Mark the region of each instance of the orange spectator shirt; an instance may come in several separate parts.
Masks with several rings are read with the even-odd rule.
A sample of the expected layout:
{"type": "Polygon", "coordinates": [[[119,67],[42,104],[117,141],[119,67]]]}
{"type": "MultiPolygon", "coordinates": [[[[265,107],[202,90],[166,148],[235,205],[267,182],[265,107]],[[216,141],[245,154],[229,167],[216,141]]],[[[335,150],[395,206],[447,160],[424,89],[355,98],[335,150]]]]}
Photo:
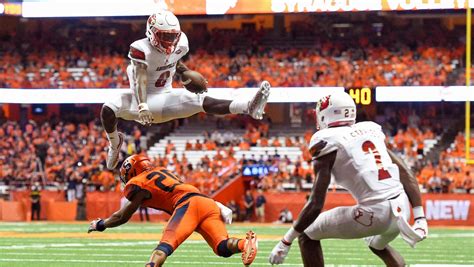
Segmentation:
{"type": "Polygon", "coordinates": [[[124,192],[125,197],[129,200],[131,200],[135,194],[141,190],[145,190],[149,192],[151,196],[143,202],[142,206],[162,210],[171,214],[175,208],[178,201],[184,196],[189,193],[201,193],[198,189],[190,184],[182,183],[178,177],[166,169],[161,167],[157,167],[149,171],[144,172],[128,181],[125,187],[124,192]]]}

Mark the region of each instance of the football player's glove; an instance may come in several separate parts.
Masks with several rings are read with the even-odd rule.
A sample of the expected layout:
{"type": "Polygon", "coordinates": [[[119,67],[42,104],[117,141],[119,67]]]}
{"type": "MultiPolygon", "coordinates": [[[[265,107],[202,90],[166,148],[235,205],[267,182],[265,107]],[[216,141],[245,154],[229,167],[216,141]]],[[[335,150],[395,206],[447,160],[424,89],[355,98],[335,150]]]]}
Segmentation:
{"type": "Polygon", "coordinates": [[[428,234],[428,226],[427,221],[425,217],[421,217],[416,219],[412,227],[413,230],[419,234],[422,238],[423,239],[427,238],[428,234]]]}
{"type": "Polygon", "coordinates": [[[153,116],[147,104],[146,103],[142,103],[138,105],[139,111],[138,118],[139,116],[139,122],[144,125],[146,126],[150,126],[152,124],[153,120],[153,116]]]}
{"type": "Polygon", "coordinates": [[[427,237],[428,233],[428,227],[426,219],[422,217],[416,219],[414,224],[411,227],[408,223],[403,217],[399,217],[397,223],[400,230],[400,234],[403,240],[409,244],[413,249],[417,243],[423,240],[427,237]]]}
{"type": "Polygon", "coordinates": [[[288,254],[291,247],[291,244],[286,244],[281,240],[273,249],[269,257],[269,263],[273,265],[274,264],[282,264],[288,254]]]}
{"type": "Polygon", "coordinates": [[[221,203],[216,201],[215,201],[220,210],[221,214],[221,217],[223,221],[227,224],[231,224],[232,222],[232,210],[227,207],[221,203]]]}
{"type": "Polygon", "coordinates": [[[99,218],[97,219],[92,221],[90,224],[88,231],[88,233],[95,231],[99,231],[101,232],[105,230],[106,229],[104,220],[103,220],[99,218]]]}

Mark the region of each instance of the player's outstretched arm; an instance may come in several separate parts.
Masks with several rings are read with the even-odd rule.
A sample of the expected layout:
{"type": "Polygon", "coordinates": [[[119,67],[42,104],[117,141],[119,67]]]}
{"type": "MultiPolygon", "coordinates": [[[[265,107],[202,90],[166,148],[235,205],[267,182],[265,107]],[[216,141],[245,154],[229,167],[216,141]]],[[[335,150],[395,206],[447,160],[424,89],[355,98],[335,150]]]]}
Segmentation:
{"type": "MultiPolygon", "coordinates": [[[[331,171],[336,157],[337,151],[333,151],[328,154],[315,159],[313,164],[315,175],[315,179],[309,199],[305,205],[293,227],[291,227],[279,243],[275,246],[270,255],[269,260],[270,264],[282,264],[288,253],[293,240],[299,236],[319,215],[323,208],[326,196],[327,190],[329,186],[331,178],[331,171]]],[[[317,155],[315,152],[313,155],[317,155]]]]}
{"type": "Polygon", "coordinates": [[[89,233],[93,231],[103,231],[107,228],[111,228],[119,226],[128,222],[129,220],[145,199],[149,198],[149,192],[144,190],[140,190],[133,196],[131,201],[127,203],[124,207],[114,213],[108,218],[104,220],[102,219],[97,219],[91,222],[88,232],[89,233]]]}
{"type": "Polygon", "coordinates": [[[152,114],[147,104],[147,65],[132,59],[131,62],[132,70],[134,79],[134,83],[133,88],[138,104],[139,103],[138,107],[139,111],[139,121],[144,125],[151,125],[153,118],[152,114]]]}
{"type": "Polygon", "coordinates": [[[422,205],[422,200],[421,195],[416,177],[402,159],[396,155],[392,150],[387,150],[393,162],[398,166],[400,174],[400,180],[408,197],[413,209],[414,220],[414,224],[411,228],[414,230],[420,235],[422,239],[426,238],[428,235],[428,227],[427,222],[422,205]]]}

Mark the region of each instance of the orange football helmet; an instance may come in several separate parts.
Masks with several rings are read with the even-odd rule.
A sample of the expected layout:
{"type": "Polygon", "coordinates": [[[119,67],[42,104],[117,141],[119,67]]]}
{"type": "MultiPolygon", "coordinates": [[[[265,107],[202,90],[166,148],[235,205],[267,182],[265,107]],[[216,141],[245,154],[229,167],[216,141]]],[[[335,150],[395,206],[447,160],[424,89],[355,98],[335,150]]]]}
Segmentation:
{"type": "Polygon", "coordinates": [[[155,167],[153,165],[152,163],[148,157],[141,155],[136,154],[131,156],[130,156],[126,159],[124,161],[121,166],[120,171],[120,177],[121,181],[125,184],[132,178],[138,175],[143,172],[151,169],[155,167]]]}

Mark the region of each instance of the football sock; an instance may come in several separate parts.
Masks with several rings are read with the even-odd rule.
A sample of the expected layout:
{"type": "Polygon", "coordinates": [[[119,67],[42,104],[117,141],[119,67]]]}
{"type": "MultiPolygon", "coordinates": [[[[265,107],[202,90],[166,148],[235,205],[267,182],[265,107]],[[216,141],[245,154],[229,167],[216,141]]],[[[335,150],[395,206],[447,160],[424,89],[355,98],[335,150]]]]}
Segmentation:
{"type": "Polygon", "coordinates": [[[110,133],[106,132],[106,135],[109,141],[112,148],[116,149],[118,147],[119,143],[119,137],[118,132],[116,129],[114,132],[110,133]]]}
{"type": "Polygon", "coordinates": [[[246,113],[248,109],[249,102],[247,101],[238,100],[234,100],[230,103],[229,107],[229,111],[233,114],[239,114],[246,113]]]}
{"type": "Polygon", "coordinates": [[[239,239],[238,243],[238,247],[240,251],[243,251],[244,250],[245,240],[243,239],[239,239]]]}

